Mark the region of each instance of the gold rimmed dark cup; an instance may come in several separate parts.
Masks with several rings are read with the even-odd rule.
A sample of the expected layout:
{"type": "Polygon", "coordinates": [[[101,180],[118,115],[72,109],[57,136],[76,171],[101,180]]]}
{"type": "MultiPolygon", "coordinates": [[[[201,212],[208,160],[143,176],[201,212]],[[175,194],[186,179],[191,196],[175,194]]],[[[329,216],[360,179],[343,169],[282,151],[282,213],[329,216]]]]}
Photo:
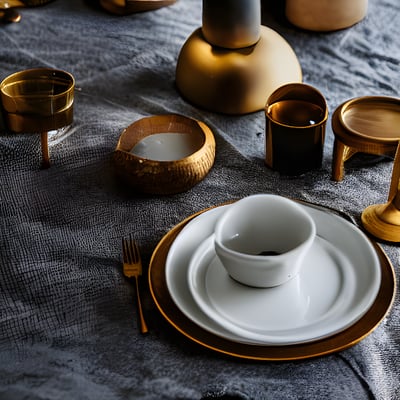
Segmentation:
{"type": "Polygon", "coordinates": [[[290,83],[280,87],[273,92],[268,99],[265,107],[266,125],[266,145],[265,162],[268,167],[284,175],[295,176],[321,167],[322,162],[326,123],[328,116],[328,110],[325,98],[318,90],[309,85],[301,83],[290,83]]]}
{"type": "Polygon", "coordinates": [[[49,161],[47,143],[47,133],[50,131],[58,130],[72,124],[73,118],[73,110],[75,81],[73,76],[69,73],[64,71],[50,68],[37,68],[20,71],[12,74],[5,78],[0,84],[0,90],[3,113],[5,123],[8,130],[14,133],[40,133],[42,136],[42,153],[44,166],[49,166],[49,161]]]}

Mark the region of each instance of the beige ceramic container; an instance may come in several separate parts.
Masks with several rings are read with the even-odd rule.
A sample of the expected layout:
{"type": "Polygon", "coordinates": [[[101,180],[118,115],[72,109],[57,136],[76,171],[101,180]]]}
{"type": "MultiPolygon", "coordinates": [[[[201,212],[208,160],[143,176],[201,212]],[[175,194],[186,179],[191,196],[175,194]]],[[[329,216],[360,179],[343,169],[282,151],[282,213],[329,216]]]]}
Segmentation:
{"type": "Polygon", "coordinates": [[[315,31],[332,31],[347,28],[361,21],[367,15],[368,0],[286,0],[286,17],[291,23],[303,29],[315,31]]]}

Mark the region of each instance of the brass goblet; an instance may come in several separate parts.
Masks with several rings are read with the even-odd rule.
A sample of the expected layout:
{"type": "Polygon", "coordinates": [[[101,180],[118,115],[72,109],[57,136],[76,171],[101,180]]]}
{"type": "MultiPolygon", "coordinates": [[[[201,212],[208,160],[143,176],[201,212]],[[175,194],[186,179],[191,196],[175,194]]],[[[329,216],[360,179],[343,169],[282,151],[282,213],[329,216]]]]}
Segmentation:
{"type": "Polygon", "coordinates": [[[247,114],[264,109],[265,103],[272,92],[284,84],[302,81],[302,69],[294,51],[287,41],[275,31],[261,24],[261,0],[203,0],[203,12],[202,27],[198,28],[191,34],[182,47],[176,64],[176,86],[182,96],[193,104],[205,109],[226,114],[247,114]]]}
{"type": "Polygon", "coordinates": [[[47,169],[50,165],[50,161],[48,145],[48,132],[59,130],[72,124],[75,80],[70,73],[60,70],[48,68],[38,68],[17,72],[6,77],[0,84],[1,100],[4,112],[4,119],[9,131],[16,133],[35,133],[41,135],[42,167],[47,169]]]}

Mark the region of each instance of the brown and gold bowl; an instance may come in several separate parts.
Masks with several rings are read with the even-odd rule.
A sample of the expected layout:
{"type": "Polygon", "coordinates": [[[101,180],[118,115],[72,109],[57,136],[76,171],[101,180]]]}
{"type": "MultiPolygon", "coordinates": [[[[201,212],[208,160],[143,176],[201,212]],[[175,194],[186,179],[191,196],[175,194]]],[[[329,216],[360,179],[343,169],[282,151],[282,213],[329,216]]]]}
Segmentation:
{"type": "Polygon", "coordinates": [[[100,0],[100,5],[107,11],[113,14],[121,15],[125,15],[129,14],[155,10],[162,7],[168,6],[174,4],[177,0],[100,0]]]}
{"type": "Polygon", "coordinates": [[[149,194],[160,194],[164,195],[178,193],[188,190],[198,183],[207,175],[214,163],[216,146],[214,135],[208,126],[200,121],[176,114],[169,114],[146,117],[135,122],[125,129],[121,135],[114,153],[114,160],[117,173],[122,179],[136,190],[149,194]]]}

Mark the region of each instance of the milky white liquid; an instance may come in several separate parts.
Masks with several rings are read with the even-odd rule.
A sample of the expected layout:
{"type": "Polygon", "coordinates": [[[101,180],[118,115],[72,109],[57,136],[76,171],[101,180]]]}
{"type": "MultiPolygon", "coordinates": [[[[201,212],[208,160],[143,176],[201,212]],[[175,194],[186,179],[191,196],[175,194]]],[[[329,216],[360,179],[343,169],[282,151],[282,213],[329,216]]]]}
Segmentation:
{"type": "Polygon", "coordinates": [[[159,133],[148,136],[135,145],[131,152],[133,154],[140,157],[152,160],[161,161],[175,161],[186,157],[198,150],[201,144],[199,144],[199,138],[195,135],[188,133],[172,133],[159,133]]]}

